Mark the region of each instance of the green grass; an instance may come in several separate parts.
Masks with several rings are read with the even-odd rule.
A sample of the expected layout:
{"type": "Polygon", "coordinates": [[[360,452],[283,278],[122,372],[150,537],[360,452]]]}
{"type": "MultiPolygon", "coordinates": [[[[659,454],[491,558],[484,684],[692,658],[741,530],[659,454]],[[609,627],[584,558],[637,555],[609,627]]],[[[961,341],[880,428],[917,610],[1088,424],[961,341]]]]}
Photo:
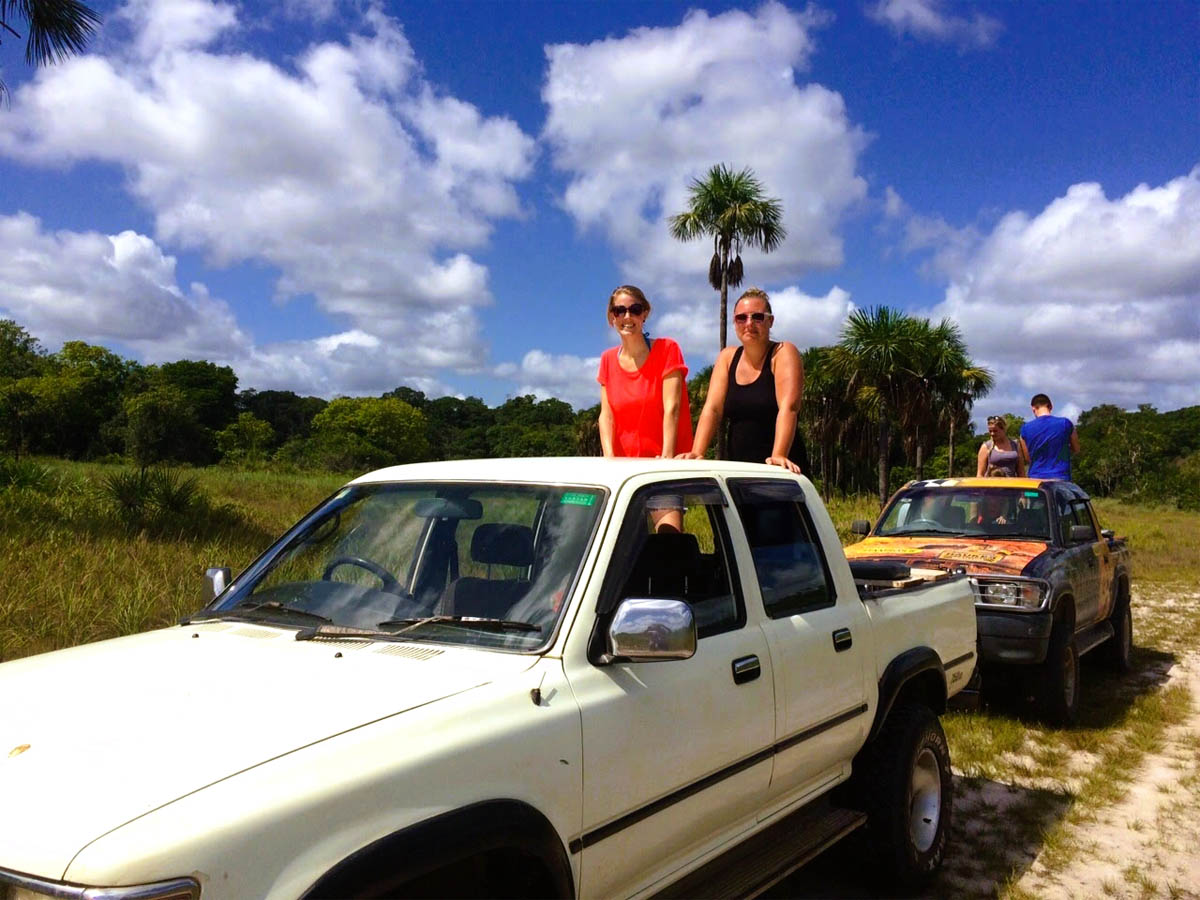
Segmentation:
{"type": "Polygon", "coordinates": [[[45,462],[55,482],[38,490],[23,488],[0,490],[0,572],[4,573],[5,589],[0,594],[0,661],[166,625],[206,603],[204,569],[211,565],[228,565],[237,572],[255,558],[276,536],[346,479],[338,476],[289,476],[215,468],[190,471],[212,508],[197,520],[165,522],[153,528],[131,529],[110,510],[101,486],[106,476],[129,470],[122,466],[45,462]]]}
{"type": "Polygon", "coordinates": [[[855,519],[864,519],[873,524],[881,511],[878,499],[867,495],[858,495],[849,497],[835,497],[826,505],[837,530],[840,539],[845,546],[858,541],[863,537],[850,533],[850,527],[855,519]]]}
{"type": "Polygon", "coordinates": [[[1134,576],[1139,584],[1197,582],[1200,572],[1200,513],[1163,506],[1135,505],[1108,499],[1100,499],[1093,502],[1103,527],[1113,529],[1118,535],[1126,538],[1133,552],[1135,564],[1134,576]]]}

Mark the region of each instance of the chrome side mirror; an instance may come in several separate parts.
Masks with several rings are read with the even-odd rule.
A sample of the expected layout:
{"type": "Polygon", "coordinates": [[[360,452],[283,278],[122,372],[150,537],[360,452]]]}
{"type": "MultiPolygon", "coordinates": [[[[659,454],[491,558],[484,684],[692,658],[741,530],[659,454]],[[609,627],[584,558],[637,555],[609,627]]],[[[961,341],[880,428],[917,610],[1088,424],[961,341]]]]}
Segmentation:
{"type": "Polygon", "coordinates": [[[864,519],[857,519],[852,522],[850,528],[851,533],[861,535],[869,535],[871,528],[871,523],[864,519]]]}
{"type": "Polygon", "coordinates": [[[231,569],[228,567],[210,567],[206,569],[205,576],[209,584],[210,595],[209,600],[213,600],[223,592],[231,581],[231,569]]]}
{"type": "Polygon", "coordinates": [[[691,607],[683,600],[665,599],[629,598],[620,602],[608,630],[608,657],[610,661],[647,662],[689,658],[694,655],[697,644],[696,625],[691,607]]]}

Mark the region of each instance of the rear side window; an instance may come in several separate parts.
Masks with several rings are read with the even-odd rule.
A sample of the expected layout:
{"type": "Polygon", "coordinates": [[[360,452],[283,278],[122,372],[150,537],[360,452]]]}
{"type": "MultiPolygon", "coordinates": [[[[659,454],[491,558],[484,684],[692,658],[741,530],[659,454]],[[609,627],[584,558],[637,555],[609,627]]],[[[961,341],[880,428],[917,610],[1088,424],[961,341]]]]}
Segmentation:
{"type": "Polygon", "coordinates": [[[765,610],[771,618],[780,618],[833,605],[835,596],[827,563],[808,512],[803,502],[802,489],[795,483],[781,480],[761,481],[734,479],[729,483],[746,533],[765,610]]]}

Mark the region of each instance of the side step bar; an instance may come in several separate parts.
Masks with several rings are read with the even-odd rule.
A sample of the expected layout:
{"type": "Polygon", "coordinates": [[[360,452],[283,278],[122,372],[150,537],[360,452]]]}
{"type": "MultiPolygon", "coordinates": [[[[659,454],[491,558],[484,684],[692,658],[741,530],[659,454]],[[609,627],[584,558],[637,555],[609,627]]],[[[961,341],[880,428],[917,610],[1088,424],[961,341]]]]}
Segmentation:
{"type": "Polygon", "coordinates": [[[702,897],[711,898],[753,898],[783,879],[867,821],[864,812],[829,806],[827,802],[817,801],[774,824],[669,886],[655,896],[655,900],[702,897]]]}
{"type": "Polygon", "coordinates": [[[1114,635],[1114,629],[1110,620],[1103,620],[1092,625],[1075,635],[1076,649],[1079,656],[1083,655],[1114,635]]]}

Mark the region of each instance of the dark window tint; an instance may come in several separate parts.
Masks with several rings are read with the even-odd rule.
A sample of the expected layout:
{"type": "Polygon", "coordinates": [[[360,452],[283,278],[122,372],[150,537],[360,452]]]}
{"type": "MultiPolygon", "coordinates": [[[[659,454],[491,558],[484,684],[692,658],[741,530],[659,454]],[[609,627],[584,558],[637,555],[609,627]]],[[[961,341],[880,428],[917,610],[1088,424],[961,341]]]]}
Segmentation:
{"type": "Polygon", "coordinates": [[[1072,497],[1064,492],[1057,492],[1055,497],[1058,515],[1058,524],[1061,544],[1069,547],[1072,543],[1070,535],[1071,528],[1075,521],[1074,512],[1072,506],[1072,497]]]}
{"type": "Polygon", "coordinates": [[[1096,541],[1096,534],[1094,522],[1087,501],[1077,499],[1072,502],[1074,520],[1073,518],[1073,524],[1087,527],[1090,532],[1089,540],[1096,541]]]}
{"type": "Polygon", "coordinates": [[[723,518],[724,496],[714,482],[683,482],[656,485],[635,495],[620,539],[629,549],[627,574],[621,583],[618,600],[630,597],[669,597],[685,600],[692,608],[700,638],[741,627],[746,622],[741,599],[734,591],[727,534],[723,518]],[[663,511],[678,510],[682,518],[669,517],[664,521],[663,511]],[[675,530],[675,522],[681,523],[683,529],[675,530]]]}
{"type": "Polygon", "coordinates": [[[787,482],[738,482],[732,484],[737,509],[746,532],[766,613],[773,618],[780,618],[808,610],[832,605],[835,599],[828,568],[798,486],[787,482]]]}

